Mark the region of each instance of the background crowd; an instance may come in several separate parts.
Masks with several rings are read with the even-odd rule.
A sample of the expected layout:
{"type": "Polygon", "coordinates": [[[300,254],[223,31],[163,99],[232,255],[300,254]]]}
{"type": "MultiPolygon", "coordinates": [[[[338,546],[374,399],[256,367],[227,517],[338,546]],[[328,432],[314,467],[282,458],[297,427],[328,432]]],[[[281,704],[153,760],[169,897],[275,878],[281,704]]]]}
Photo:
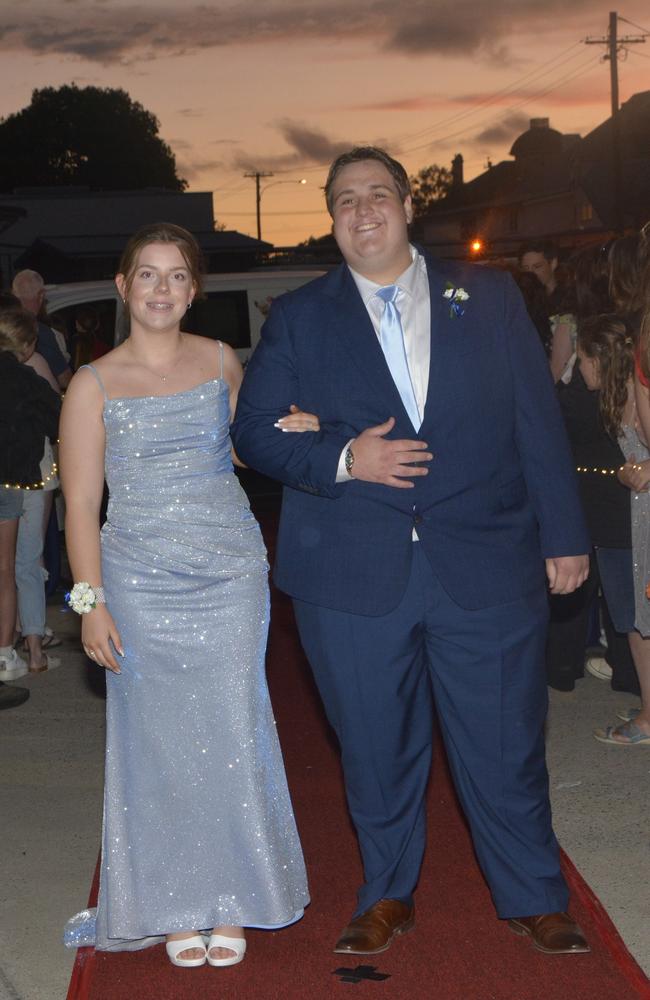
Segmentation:
{"type": "Polygon", "coordinates": [[[646,591],[650,578],[646,571],[650,539],[647,533],[650,466],[646,444],[648,437],[647,324],[650,301],[650,233],[647,226],[640,233],[623,236],[603,246],[587,247],[560,265],[556,248],[547,242],[533,243],[521,247],[516,278],[548,355],[576,464],[581,496],[593,546],[589,579],[578,592],[566,597],[552,597],[547,652],[547,677],[549,685],[560,691],[571,691],[585,670],[611,684],[612,689],[642,696],[642,708],[631,707],[619,726],[609,726],[594,733],[599,740],[631,745],[650,742],[650,714],[648,710],[650,663],[647,646],[650,633],[650,603],[646,591]]]}

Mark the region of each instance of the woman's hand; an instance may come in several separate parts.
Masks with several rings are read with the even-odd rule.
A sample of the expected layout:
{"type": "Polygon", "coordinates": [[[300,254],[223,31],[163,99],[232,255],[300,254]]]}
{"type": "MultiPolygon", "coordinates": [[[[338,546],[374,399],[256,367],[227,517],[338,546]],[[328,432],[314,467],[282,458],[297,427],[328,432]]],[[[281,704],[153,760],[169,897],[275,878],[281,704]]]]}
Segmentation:
{"type": "Polygon", "coordinates": [[[647,492],[650,481],[650,459],[637,464],[634,454],[618,471],[616,476],[622,484],[635,492],[647,492]]]}
{"type": "Polygon", "coordinates": [[[121,670],[112,652],[111,643],[120,656],[125,656],[120,636],[115,624],[105,605],[99,604],[93,610],[82,616],[82,643],[85,653],[97,664],[119,674],[121,670]]]}
{"type": "Polygon", "coordinates": [[[273,425],[284,432],[303,432],[307,431],[316,432],[320,430],[320,423],[317,415],[305,412],[299,409],[295,404],[291,404],[290,409],[290,414],[280,419],[273,425]]]}

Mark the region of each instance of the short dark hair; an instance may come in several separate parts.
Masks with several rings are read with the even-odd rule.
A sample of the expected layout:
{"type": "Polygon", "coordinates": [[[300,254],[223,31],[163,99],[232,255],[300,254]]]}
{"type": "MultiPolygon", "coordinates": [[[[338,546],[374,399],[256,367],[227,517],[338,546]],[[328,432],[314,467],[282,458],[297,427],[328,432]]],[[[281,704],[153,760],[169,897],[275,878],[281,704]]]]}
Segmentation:
{"type": "Polygon", "coordinates": [[[526,253],[540,253],[549,261],[558,259],[558,247],[550,240],[541,239],[539,240],[532,240],[521,245],[518,252],[518,259],[520,263],[526,253]]]}
{"type": "Polygon", "coordinates": [[[329,213],[333,215],[333,207],[332,188],[335,180],[340,171],[349,164],[367,160],[374,160],[385,166],[393,179],[402,202],[411,194],[411,189],[409,179],[404,167],[381,148],[372,146],[358,146],[338,156],[331,164],[324,189],[329,213]]]}

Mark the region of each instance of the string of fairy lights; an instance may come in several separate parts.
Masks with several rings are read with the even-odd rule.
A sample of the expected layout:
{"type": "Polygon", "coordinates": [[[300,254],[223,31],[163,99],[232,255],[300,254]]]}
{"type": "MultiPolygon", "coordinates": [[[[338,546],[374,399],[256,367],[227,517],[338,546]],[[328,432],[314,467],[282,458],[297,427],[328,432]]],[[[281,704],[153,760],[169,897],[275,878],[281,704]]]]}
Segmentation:
{"type": "MultiPolygon", "coordinates": [[[[3,484],[5,489],[22,489],[30,491],[43,489],[58,476],[58,466],[54,462],[51,471],[42,481],[31,485],[9,484],[7,483],[3,484]]],[[[598,474],[606,476],[614,476],[625,467],[623,466],[608,469],[604,468],[581,466],[576,466],[576,472],[580,474],[598,474]]]]}
{"type": "Polygon", "coordinates": [[[31,491],[36,491],[44,489],[55,479],[57,478],[58,470],[57,464],[53,461],[50,473],[44,477],[42,481],[30,485],[18,484],[11,484],[7,483],[3,484],[4,488],[7,489],[31,491]]]}

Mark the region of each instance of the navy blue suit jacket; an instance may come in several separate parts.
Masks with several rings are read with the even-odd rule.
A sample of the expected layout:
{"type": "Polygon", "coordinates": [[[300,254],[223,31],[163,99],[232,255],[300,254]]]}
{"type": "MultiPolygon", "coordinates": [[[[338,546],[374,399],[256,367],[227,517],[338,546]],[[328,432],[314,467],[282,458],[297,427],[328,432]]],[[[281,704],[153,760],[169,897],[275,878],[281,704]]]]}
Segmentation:
{"type": "Polygon", "coordinates": [[[469,609],[505,604],[541,586],[545,557],[582,554],[589,550],[570,453],[546,357],[514,283],[508,274],[480,266],[427,259],[431,307],[431,357],[427,399],[422,426],[416,435],[392,379],[366,309],[346,264],[275,301],[243,380],[232,436],[237,453],[246,464],[285,483],[275,571],[276,585],[294,597],[329,608],[380,616],[395,608],[404,592],[410,568],[413,526],[442,585],[457,604],[469,609]],[[428,476],[414,479],[415,489],[403,490],[356,480],[335,484],[339,456],[348,440],[393,415],[397,421],[389,438],[421,438],[435,455],[428,476]],[[272,425],[294,403],[321,418],[319,433],[283,433],[272,425]],[[442,297],[448,281],[470,293],[463,316],[450,317],[449,302],[442,297]]]}

